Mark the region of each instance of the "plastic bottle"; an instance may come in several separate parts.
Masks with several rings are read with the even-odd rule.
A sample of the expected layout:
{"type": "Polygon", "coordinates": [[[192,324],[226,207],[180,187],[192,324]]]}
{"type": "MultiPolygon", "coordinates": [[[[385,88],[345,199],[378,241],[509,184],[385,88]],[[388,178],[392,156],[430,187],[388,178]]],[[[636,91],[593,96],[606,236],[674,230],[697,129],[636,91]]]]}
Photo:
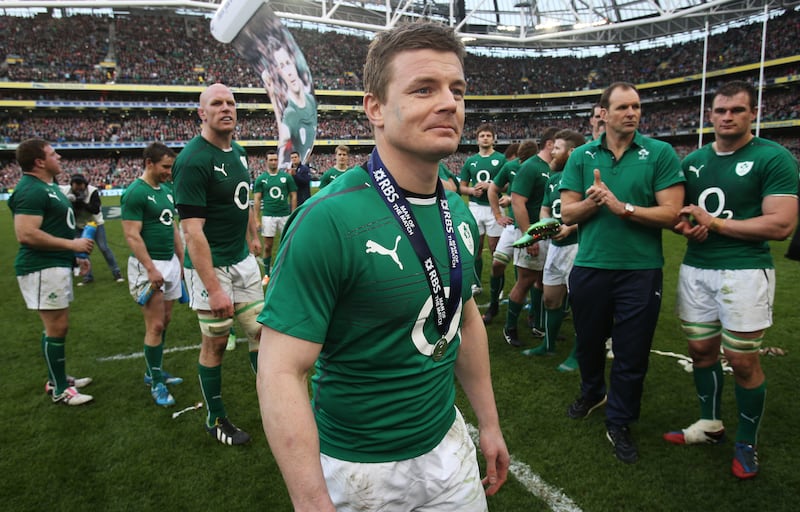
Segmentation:
{"type": "Polygon", "coordinates": [[[181,296],[178,301],[181,304],[185,304],[189,302],[189,296],[185,281],[181,280],[181,296]]]}
{"type": "MultiPolygon", "coordinates": [[[[97,228],[97,224],[94,222],[88,222],[85,226],[81,235],[81,238],[88,238],[94,240],[97,228]]],[[[75,253],[77,258],[84,259],[89,257],[88,253],[83,252],[79,253],[75,253]]]]}
{"type": "Polygon", "coordinates": [[[155,290],[151,284],[149,284],[138,297],[136,302],[143,307],[150,299],[153,295],[155,290]]]}

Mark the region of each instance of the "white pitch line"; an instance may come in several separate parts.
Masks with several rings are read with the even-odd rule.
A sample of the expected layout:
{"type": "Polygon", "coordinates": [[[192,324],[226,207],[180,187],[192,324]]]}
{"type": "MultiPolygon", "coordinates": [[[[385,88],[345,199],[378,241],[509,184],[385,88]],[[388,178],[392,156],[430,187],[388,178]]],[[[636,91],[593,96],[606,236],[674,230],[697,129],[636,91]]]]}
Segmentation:
{"type": "MultiPolygon", "coordinates": [[[[136,353],[124,354],[119,354],[111,356],[97,358],[97,361],[101,362],[116,361],[133,359],[144,358],[144,352],[134,352],[136,353]]],[[[188,346],[167,348],[162,352],[167,353],[180,352],[190,350],[197,350],[200,348],[200,344],[188,346]]]]}
{"type": "MultiPolygon", "coordinates": [[[[552,510],[556,512],[582,512],[581,508],[575,503],[559,489],[548,484],[527,465],[523,462],[516,460],[514,456],[511,456],[509,471],[529,492],[540,499],[552,510]]],[[[479,446],[479,433],[477,428],[470,424],[467,424],[468,431],[476,446],[479,446]]]]}

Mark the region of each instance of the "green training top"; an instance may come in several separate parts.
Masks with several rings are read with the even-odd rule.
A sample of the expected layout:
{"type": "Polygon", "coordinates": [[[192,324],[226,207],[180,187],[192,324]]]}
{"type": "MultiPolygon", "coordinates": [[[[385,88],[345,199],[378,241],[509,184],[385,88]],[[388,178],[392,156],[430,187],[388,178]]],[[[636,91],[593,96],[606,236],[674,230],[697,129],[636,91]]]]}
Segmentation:
{"type": "MultiPolygon", "coordinates": [[[[585,192],[594,182],[594,169],[600,170],[602,180],[620,201],[642,207],[657,206],[655,193],[685,181],[677,155],[670,144],[643,136],[637,131],[630,146],[626,150],[620,160],[616,160],[612,152],[605,147],[606,134],[572,151],[563,172],[559,189],[579,192],[585,198],[585,192]]],[[[595,214],[579,225],[579,247],[575,262],[576,266],[604,269],[630,270],[639,269],[655,269],[663,267],[662,241],[662,229],[646,226],[615,215],[603,206],[595,214]]]]}

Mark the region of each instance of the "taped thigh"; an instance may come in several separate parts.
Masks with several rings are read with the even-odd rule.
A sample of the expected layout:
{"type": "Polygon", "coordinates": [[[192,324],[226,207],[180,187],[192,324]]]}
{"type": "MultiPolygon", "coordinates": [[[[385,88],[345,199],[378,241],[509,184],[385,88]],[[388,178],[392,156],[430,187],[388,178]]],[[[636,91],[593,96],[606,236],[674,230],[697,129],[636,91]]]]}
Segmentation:
{"type": "Polygon", "coordinates": [[[235,312],[236,318],[244,330],[248,340],[250,351],[258,350],[261,328],[261,324],[258,323],[257,319],[263,308],[263,301],[256,301],[245,305],[235,312]]]}
{"type": "Polygon", "coordinates": [[[210,313],[202,313],[198,312],[198,317],[201,333],[207,337],[216,338],[224,336],[227,337],[234,322],[232,318],[219,318],[215,317],[210,313]]]}
{"type": "Polygon", "coordinates": [[[689,322],[681,321],[681,328],[689,341],[700,341],[713,338],[720,334],[722,331],[721,323],[719,321],[711,322],[689,322]]]}
{"type": "Polygon", "coordinates": [[[736,336],[726,329],[722,329],[722,344],[725,349],[733,352],[746,353],[753,353],[759,351],[764,339],[763,335],[756,338],[749,339],[736,336]]]}

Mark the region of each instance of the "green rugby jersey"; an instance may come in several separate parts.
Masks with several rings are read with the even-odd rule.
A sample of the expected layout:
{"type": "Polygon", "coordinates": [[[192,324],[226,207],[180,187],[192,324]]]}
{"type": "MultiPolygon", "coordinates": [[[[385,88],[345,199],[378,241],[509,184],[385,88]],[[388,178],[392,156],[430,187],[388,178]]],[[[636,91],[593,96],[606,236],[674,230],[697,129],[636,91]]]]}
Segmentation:
{"type": "Polygon", "coordinates": [[[139,177],[125,190],[121,198],[122,220],[142,222],[141,235],[149,255],[153,260],[170,260],[175,252],[174,232],[175,210],[171,191],[163,185],[156,189],[139,177]]]}
{"type": "Polygon", "coordinates": [[[279,171],[274,175],[267,172],[260,175],[254,183],[253,192],[262,194],[261,216],[280,217],[288,216],[291,212],[291,206],[289,202],[291,192],[297,192],[297,187],[293,177],[284,171],[279,171]]]}
{"type": "MultiPolygon", "coordinates": [[[[234,141],[230,150],[224,151],[210,143],[200,136],[195,136],[177,156],[172,169],[176,205],[187,205],[205,207],[206,217],[203,229],[211,250],[213,267],[232,265],[245,259],[249,251],[246,238],[249,216],[249,207],[250,179],[245,149],[234,141]]],[[[193,268],[187,249],[184,264],[185,268],[193,268]]]]}
{"type": "MultiPolygon", "coordinates": [[[[561,181],[562,172],[552,173],[545,186],[545,192],[543,201],[543,205],[547,205],[550,209],[552,218],[561,221],[561,203],[559,186],[561,181]]],[[[578,232],[574,232],[564,239],[560,240],[551,239],[550,243],[556,246],[566,246],[578,243],[578,232]]]]}
{"type": "MultiPolygon", "coordinates": [[[[42,217],[41,230],[53,236],[70,240],[75,237],[76,221],[70,202],[55,183],[46,183],[40,179],[29,174],[23,174],[8,202],[9,207],[13,216],[20,214],[38,216],[42,217]]],[[[58,251],[42,250],[33,248],[21,243],[14,262],[16,276],[24,275],[47,268],[58,267],[71,267],[74,260],[74,252],[67,250],[58,251]]]]}
{"type": "Polygon", "coordinates": [[[527,198],[526,205],[530,224],[536,223],[539,219],[540,209],[544,199],[545,186],[549,177],[549,165],[537,155],[533,155],[522,163],[510,188],[511,192],[521,195],[527,198]]]}
{"type": "MultiPolygon", "coordinates": [[[[283,237],[258,321],[280,332],[323,345],[312,381],[313,408],[319,430],[321,451],[333,457],[356,462],[378,462],[404,460],[428,452],[441,441],[454,420],[454,367],[460,341],[461,306],[447,333],[450,345],[443,359],[435,362],[430,355],[440,335],[436,327],[431,295],[422,265],[404,232],[374,188],[366,171],[356,166],[329,186],[323,194],[316,195],[292,213],[283,237]]],[[[447,191],[462,267],[461,302],[470,301],[474,259],[478,237],[476,224],[461,196],[447,191]]],[[[449,255],[436,198],[409,198],[420,228],[432,252],[445,286],[449,287],[449,255]]]]}
{"type": "MultiPolygon", "coordinates": [[[[718,155],[713,148],[713,144],[706,145],[687,156],[683,162],[683,170],[686,177],[686,204],[695,204],[709,212],[712,216],[727,219],[741,220],[762,216],[761,204],[764,198],[771,195],[796,196],[798,191],[798,164],[790,152],[778,144],[755,136],[747,145],[730,154],[718,155]]],[[[701,243],[689,241],[684,259],[685,264],[700,268],[713,269],[734,269],[773,268],[773,262],[767,241],[748,241],[725,236],[710,231],[707,239],[701,243]]]]}
{"type": "MultiPolygon", "coordinates": [[[[495,150],[493,153],[487,156],[481,156],[479,153],[468,157],[463,166],[460,176],[461,181],[467,182],[470,186],[474,186],[478,183],[483,182],[491,182],[506,162],[505,155],[495,150]]],[[[469,201],[480,205],[489,206],[488,193],[488,191],[479,197],[470,196],[469,201]]]]}

